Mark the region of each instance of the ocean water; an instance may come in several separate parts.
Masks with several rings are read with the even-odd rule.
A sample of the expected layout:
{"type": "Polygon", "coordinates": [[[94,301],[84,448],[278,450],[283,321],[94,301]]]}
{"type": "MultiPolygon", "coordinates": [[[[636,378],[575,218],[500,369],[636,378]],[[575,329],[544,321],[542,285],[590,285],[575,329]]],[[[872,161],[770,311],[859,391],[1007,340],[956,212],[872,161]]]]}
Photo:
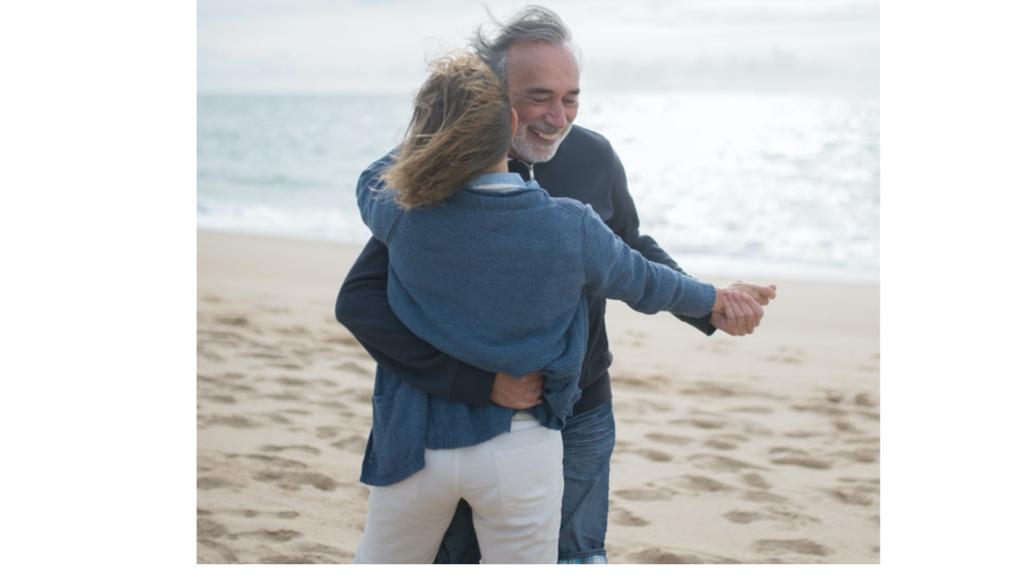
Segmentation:
{"type": "MultiPolygon", "coordinates": [[[[576,123],[606,135],[622,159],[641,220],[641,231],[654,237],[691,275],[770,279],[778,278],[878,282],[880,257],[879,104],[878,98],[823,95],[725,93],[615,93],[583,98],[576,123]]],[[[380,96],[199,96],[197,104],[197,227],[205,229],[363,243],[369,236],[355,206],[354,189],[361,170],[399,143],[411,111],[409,95],[380,96]]]]}

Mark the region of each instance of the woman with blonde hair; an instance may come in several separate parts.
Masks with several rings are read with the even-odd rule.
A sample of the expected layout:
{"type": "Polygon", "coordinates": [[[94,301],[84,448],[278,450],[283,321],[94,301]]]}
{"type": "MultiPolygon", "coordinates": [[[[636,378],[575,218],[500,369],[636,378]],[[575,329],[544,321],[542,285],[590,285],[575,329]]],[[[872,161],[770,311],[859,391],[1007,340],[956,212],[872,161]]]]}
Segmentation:
{"type": "Polygon", "coordinates": [[[559,433],[580,393],[577,385],[587,345],[587,293],[622,300],[638,311],[651,314],[663,310],[700,317],[712,311],[729,314],[735,295],[645,259],[625,245],[589,207],[571,199],[551,197],[535,183],[508,172],[506,159],[518,119],[497,76],[476,55],[462,51],[438,59],[416,97],[413,118],[401,147],[363,172],[357,189],[360,212],[373,235],[389,247],[388,300],[396,314],[413,332],[447,354],[484,369],[519,377],[539,370],[545,377],[543,404],[519,412],[493,404],[465,405],[427,395],[379,367],[374,386],[372,427],[360,479],[371,486],[366,527],[355,562],[379,563],[432,562],[460,498],[469,502],[484,563],[556,563],[562,490],[562,446],[559,433]]]}

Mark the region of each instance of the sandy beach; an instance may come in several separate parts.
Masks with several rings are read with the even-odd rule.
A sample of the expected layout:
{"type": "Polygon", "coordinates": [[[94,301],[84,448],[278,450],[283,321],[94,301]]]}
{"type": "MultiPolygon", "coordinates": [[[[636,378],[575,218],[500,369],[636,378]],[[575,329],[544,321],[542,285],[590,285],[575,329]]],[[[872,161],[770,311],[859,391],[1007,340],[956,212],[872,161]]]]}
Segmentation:
{"type": "MultiPolygon", "coordinates": [[[[795,282],[783,279],[746,277],[746,281],[778,284],[779,291],[756,335],[740,338],[702,335],[668,315],[645,316],[613,301],[608,314],[617,441],[612,463],[608,552],[612,564],[701,563],[778,563],[875,564],[880,562],[880,354],[878,285],[795,282]]],[[[199,232],[197,304],[197,563],[351,563],[360,539],[368,488],[357,481],[369,424],[374,362],[332,314],[337,291],[361,246],[199,232]]],[[[701,278],[722,285],[733,279],[701,278]]]]}

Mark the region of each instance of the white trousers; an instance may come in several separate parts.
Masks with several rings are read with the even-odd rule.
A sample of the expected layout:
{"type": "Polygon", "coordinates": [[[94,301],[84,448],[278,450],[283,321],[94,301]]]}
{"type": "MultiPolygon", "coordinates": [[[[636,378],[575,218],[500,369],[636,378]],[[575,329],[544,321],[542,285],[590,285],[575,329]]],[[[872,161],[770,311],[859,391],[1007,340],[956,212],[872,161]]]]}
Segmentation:
{"type": "Polygon", "coordinates": [[[492,564],[535,563],[557,563],[561,504],[563,490],[561,433],[542,427],[536,420],[513,420],[511,431],[479,445],[453,450],[426,450],[426,468],[403,481],[386,487],[371,487],[364,534],[355,558],[356,563],[392,564],[407,563],[432,563],[461,497],[472,506],[474,524],[483,562],[492,564]]]}

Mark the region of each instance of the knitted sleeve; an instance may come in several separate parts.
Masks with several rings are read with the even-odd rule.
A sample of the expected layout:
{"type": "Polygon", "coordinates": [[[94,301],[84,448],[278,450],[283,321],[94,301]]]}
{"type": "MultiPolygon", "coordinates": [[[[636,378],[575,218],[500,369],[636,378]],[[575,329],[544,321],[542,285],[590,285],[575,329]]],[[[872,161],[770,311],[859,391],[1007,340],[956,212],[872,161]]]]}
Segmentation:
{"type": "MultiPolygon", "coordinates": [[[[611,218],[605,223],[633,249],[644,255],[648,260],[662,264],[681,272],[686,273],[676,262],[652,237],[639,232],[639,218],[634,201],[629,191],[624,167],[614,150],[609,146],[611,173],[612,171],[610,194],[613,209],[611,218]]],[[[693,317],[682,315],[676,315],[679,319],[690,324],[710,336],[717,330],[710,323],[710,314],[700,317],[693,317]]]]}
{"type": "Polygon", "coordinates": [[[598,215],[588,206],[584,206],[581,215],[584,251],[588,288],[604,297],[623,301],[638,312],[650,314],[665,310],[677,314],[693,317],[708,315],[715,300],[715,288],[710,284],[701,282],[664,265],[649,261],[643,255],[629,247],[603,223],[598,215]]]}
{"type": "Polygon", "coordinates": [[[383,171],[390,163],[390,157],[386,156],[373,164],[362,173],[357,184],[357,202],[363,221],[369,228],[373,236],[385,244],[389,243],[392,232],[405,211],[394,202],[395,191],[387,188],[380,178],[383,171]]]}

